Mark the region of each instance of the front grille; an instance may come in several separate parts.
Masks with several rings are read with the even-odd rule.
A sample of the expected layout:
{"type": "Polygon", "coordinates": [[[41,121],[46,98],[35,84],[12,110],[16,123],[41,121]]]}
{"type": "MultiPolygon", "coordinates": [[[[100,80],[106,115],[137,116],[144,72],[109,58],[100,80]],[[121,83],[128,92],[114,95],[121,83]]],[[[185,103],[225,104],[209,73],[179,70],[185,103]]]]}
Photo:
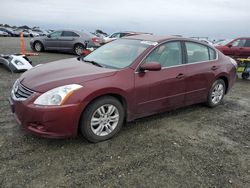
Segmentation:
{"type": "Polygon", "coordinates": [[[20,83],[18,82],[16,86],[14,88],[14,94],[16,99],[21,100],[25,100],[35,92],[31,90],[24,86],[20,83]]]}

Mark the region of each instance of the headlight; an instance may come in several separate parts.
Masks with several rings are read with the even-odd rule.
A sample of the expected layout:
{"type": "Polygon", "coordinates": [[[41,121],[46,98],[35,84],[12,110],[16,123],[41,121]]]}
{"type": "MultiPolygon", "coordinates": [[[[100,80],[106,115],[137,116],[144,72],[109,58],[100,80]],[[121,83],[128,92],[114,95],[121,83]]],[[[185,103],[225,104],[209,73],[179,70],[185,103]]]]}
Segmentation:
{"type": "Polygon", "coordinates": [[[46,92],[37,98],[34,102],[34,104],[41,105],[62,105],[67,100],[69,96],[73,94],[73,92],[81,88],[83,86],[76,84],[70,84],[72,85],[67,85],[55,88],[46,92]]]}

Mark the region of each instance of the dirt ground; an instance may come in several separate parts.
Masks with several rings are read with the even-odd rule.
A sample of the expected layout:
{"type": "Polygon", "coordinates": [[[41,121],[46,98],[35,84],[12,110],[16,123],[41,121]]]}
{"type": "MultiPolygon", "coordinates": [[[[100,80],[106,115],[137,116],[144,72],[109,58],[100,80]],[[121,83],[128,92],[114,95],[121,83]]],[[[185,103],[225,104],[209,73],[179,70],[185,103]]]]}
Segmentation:
{"type": "MultiPolygon", "coordinates": [[[[21,74],[12,74],[0,66],[0,187],[119,187],[246,187],[250,187],[250,82],[238,79],[230,93],[226,96],[223,104],[213,109],[209,108],[202,104],[192,106],[127,123],[117,137],[101,143],[93,144],[87,142],[81,137],[70,139],[46,139],[34,136],[24,131],[15,121],[11,113],[7,99],[12,85],[21,74]]],[[[1,38],[0,40],[0,54],[13,53],[19,52],[19,38],[1,38]]],[[[51,53],[43,53],[38,57],[32,57],[34,64],[45,63],[74,56],[69,54],[51,53]]],[[[26,39],[26,46],[29,46],[28,39],[26,39]]]]}

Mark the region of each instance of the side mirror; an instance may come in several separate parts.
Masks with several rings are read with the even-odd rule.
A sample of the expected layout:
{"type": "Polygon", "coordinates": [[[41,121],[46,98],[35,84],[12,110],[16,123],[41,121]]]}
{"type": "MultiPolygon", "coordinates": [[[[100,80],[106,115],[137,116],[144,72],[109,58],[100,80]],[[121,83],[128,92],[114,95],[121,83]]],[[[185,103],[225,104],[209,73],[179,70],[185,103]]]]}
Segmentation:
{"type": "Polygon", "coordinates": [[[48,38],[51,38],[51,35],[47,35],[48,38]]]}
{"type": "Polygon", "coordinates": [[[230,48],[232,47],[232,44],[230,44],[226,45],[230,48]]]}
{"type": "Polygon", "coordinates": [[[161,70],[161,66],[160,63],[156,62],[152,62],[148,63],[144,63],[144,64],[140,66],[140,70],[143,71],[147,71],[145,70],[152,71],[157,71],[161,70]]]}

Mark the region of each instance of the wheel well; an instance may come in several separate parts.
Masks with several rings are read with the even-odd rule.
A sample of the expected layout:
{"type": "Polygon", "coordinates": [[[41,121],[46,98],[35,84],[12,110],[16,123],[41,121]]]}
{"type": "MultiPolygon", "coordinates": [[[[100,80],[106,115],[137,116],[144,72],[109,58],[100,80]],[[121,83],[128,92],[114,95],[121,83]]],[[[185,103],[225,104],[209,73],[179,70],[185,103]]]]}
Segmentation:
{"type": "Polygon", "coordinates": [[[85,49],[85,45],[81,43],[77,42],[79,43],[74,44],[74,48],[73,46],[74,49],[77,45],[82,45],[85,49]]]}
{"type": "Polygon", "coordinates": [[[228,80],[225,76],[222,76],[218,78],[221,79],[225,82],[226,87],[225,94],[228,92],[228,80]]]}
{"type": "Polygon", "coordinates": [[[35,42],[34,40],[33,47],[38,41],[42,46],[43,47],[44,47],[43,43],[41,41],[37,40],[35,42]]]}
{"type": "Polygon", "coordinates": [[[125,98],[118,94],[111,93],[109,94],[105,94],[97,97],[93,99],[87,104],[85,108],[82,112],[81,116],[79,120],[78,126],[78,130],[77,131],[79,135],[80,131],[80,124],[82,116],[88,106],[90,105],[96,100],[102,97],[107,96],[111,96],[115,98],[121,103],[124,108],[124,114],[125,114],[124,118],[126,122],[127,114],[127,103],[125,99],[125,98]]]}

